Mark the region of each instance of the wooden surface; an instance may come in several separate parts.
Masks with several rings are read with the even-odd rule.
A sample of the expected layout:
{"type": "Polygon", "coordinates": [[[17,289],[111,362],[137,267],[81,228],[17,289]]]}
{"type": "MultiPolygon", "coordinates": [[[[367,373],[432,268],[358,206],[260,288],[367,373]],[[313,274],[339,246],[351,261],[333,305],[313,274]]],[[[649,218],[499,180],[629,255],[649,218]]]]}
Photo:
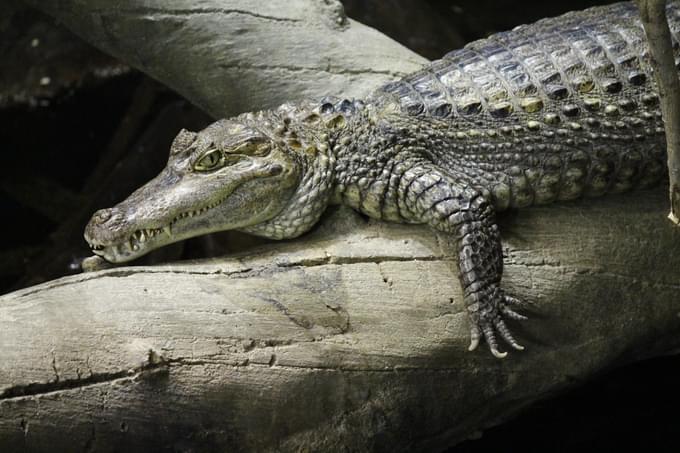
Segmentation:
{"type": "Polygon", "coordinates": [[[58,280],[0,297],[0,444],[3,450],[52,451],[56,448],[101,451],[147,451],[152,448],[210,451],[407,451],[436,451],[497,423],[531,403],[609,367],[678,349],[680,328],[680,284],[677,231],[663,218],[664,190],[658,190],[520,211],[501,218],[507,254],[504,287],[531,303],[529,322],[511,326],[528,349],[497,361],[485,350],[466,352],[468,328],[447,240],[419,227],[368,222],[346,209],[332,209],[317,230],[299,240],[275,244],[242,256],[148,268],[120,268],[58,280]]]}

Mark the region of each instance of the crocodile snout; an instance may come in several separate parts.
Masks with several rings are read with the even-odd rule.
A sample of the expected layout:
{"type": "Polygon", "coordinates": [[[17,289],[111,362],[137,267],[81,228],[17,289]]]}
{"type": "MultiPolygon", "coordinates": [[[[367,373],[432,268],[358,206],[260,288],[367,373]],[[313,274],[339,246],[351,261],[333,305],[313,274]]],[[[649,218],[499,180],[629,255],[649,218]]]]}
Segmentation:
{"type": "Polygon", "coordinates": [[[94,225],[101,225],[105,223],[112,218],[112,213],[113,209],[108,208],[106,209],[102,209],[95,212],[91,218],[90,223],[94,225]]]}
{"type": "Polygon", "coordinates": [[[85,238],[90,245],[107,245],[111,242],[117,240],[124,228],[124,216],[114,208],[108,208],[96,211],[88,223],[85,230],[85,238]]]}

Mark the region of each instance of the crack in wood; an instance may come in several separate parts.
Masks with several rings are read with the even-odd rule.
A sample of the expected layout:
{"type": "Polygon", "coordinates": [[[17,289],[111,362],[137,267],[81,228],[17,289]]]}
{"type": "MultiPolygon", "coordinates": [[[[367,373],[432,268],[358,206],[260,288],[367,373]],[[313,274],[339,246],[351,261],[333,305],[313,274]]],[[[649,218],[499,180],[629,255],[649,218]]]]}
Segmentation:
{"type": "Polygon", "coordinates": [[[52,357],[51,365],[55,375],[55,381],[53,382],[58,383],[60,380],[60,378],[57,366],[56,365],[56,355],[54,350],[51,351],[52,357]]]}
{"type": "Polygon", "coordinates": [[[306,330],[311,330],[315,325],[310,320],[305,317],[299,318],[291,314],[289,309],[282,303],[276,299],[262,295],[263,294],[256,294],[257,298],[272,305],[278,311],[288,318],[292,323],[306,330]]]}
{"type": "Polygon", "coordinates": [[[262,14],[247,10],[241,9],[215,8],[200,8],[196,7],[186,8],[157,8],[145,6],[144,7],[130,8],[121,10],[117,9],[115,10],[103,9],[98,11],[99,14],[112,14],[120,15],[121,13],[137,15],[153,15],[157,17],[189,17],[195,15],[243,15],[274,22],[293,23],[298,23],[302,22],[300,19],[274,16],[262,14]]]}
{"type": "Polygon", "coordinates": [[[369,74],[385,75],[396,78],[402,76],[403,73],[391,70],[366,67],[357,69],[347,68],[349,67],[332,66],[328,64],[324,66],[312,66],[306,67],[287,65],[256,64],[240,62],[235,64],[231,64],[221,63],[217,65],[222,69],[242,71],[245,70],[255,70],[259,72],[264,71],[285,71],[294,73],[305,72],[322,72],[337,75],[348,75],[365,76],[369,74]]]}
{"type": "Polygon", "coordinates": [[[0,401],[29,396],[34,396],[62,390],[67,390],[85,387],[101,383],[110,382],[125,378],[130,379],[157,370],[167,370],[168,366],[178,359],[167,360],[152,350],[149,350],[148,356],[146,362],[135,368],[115,372],[93,373],[89,376],[85,378],[66,379],[60,380],[58,374],[54,381],[44,382],[34,382],[26,384],[21,384],[6,388],[0,395],[0,401]]]}
{"type": "Polygon", "coordinates": [[[226,271],[222,269],[206,270],[195,270],[142,267],[129,267],[109,269],[95,272],[90,275],[82,274],[75,276],[67,277],[30,288],[26,290],[20,290],[15,293],[20,297],[24,297],[61,287],[106,277],[122,278],[142,274],[171,274],[194,275],[222,275],[231,277],[240,275],[248,277],[254,275],[277,269],[284,269],[296,267],[314,267],[328,265],[344,265],[392,262],[428,262],[453,260],[453,256],[441,255],[417,256],[407,257],[403,256],[345,257],[336,257],[330,256],[306,259],[289,262],[276,262],[272,265],[267,265],[253,268],[249,267],[231,271],[226,271]]]}

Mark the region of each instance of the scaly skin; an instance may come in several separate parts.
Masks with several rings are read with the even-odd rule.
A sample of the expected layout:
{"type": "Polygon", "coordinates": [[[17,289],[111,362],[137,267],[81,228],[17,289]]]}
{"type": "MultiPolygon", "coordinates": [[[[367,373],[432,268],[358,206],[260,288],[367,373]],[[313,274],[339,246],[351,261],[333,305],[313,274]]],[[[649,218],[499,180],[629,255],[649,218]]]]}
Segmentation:
{"type": "MultiPolygon", "coordinates": [[[[173,144],[168,165],[161,174],[114,208],[96,212],[84,232],[95,253],[114,263],[129,261],[167,243],[214,231],[236,229],[276,239],[295,237],[311,228],[329,203],[344,203],[378,220],[422,224],[453,235],[458,240],[459,274],[471,323],[471,349],[475,349],[483,336],[495,356],[504,357],[497,344],[497,334],[515,349],[522,349],[509,331],[503,319],[526,319],[512,309],[520,302],[504,293],[500,285],[503,265],[499,230],[495,222],[495,211],[621,191],[652,184],[663,177],[665,158],[663,128],[643,33],[634,4],[624,3],[568,14],[477,41],[434,62],[408,77],[381,87],[365,101],[329,100],[284,105],[276,109],[219,121],[198,133],[182,131],[173,144]]],[[[680,10],[674,2],[667,8],[672,32],[680,30],[680,10]]]]}

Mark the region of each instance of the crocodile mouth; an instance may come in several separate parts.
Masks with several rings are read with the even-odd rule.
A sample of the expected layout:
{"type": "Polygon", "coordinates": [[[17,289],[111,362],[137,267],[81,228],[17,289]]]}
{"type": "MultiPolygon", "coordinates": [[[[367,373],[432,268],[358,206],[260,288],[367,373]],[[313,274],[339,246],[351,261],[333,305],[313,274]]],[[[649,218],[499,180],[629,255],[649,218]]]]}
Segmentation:
{"type": "Polygon", "coordinates": [[[159,228],[141,229],[137,230],[127,238],[118,242],[105,245],[90,241],[88,242],[93,253],[101,256],[105,255],[106,250],[114,248],[118,248],[119,254],[126,251],[138,252],[147,241],[153,241],[156,236],[159,235],[165,231],[168,237],[172,237],[170,226],[165,226],[167,227],[159,228]]]}
{"type": "MultiPolygon", "coordinates": [[[[106,242],[91,238],[85,238],[93,253],[111,262],[123,262],[132,260],[145,254],[152,250],[167,244],[196,235],[190,234],[175,235],[174,232],[184,226],[194,222],[185,222],[184,219],[193,218],[204,215],[208,211],[214,209],[230,197],[226,196],[216,201],[196,210],[184,211],[162,226],[135,229],[133,233],[120,235],[115,239],[106,242]]],[[[180,229],[185,232],[185,227],[180,229]]]]}
{"type": "MultiPolygon", "coordinates": [[[[269,202],[263,210],[252,211],[238,206],[239,196],[233,198],[236,191],[241,189],[246,183],[266,177],[272,177],[281,174],[283,170],[280,165],[272,165],[251,174],[249,178],[243,178],[235,184],[223,189],[220,197],[200,208],[183,211],[171,218],[167,216],[147,216],[125,209],[131,203],[129,199],[114,207],[115,215],[120,219],[112,226],[105,221],[97,224],[94,216],[86,228],[85,239],[93,253],[112,263],[121,263],[133,260],[157,248],[182,240],[216,231],[236,228],[266,219],[259,217],[270,212],[278,197],[269,195],[269,202]],[[224,208],[216,209],[231,199],[235,200],[229,212],[220,213],[212,224],[205,214],[215,210],[224,212],[224,208]],[[238,213],[231,212],[235,206],[238,213]],[[126,216],[126,211],[131,213],[126,216]]],[[[249,193],[243,190],[240,197],[249,193]]]]}

